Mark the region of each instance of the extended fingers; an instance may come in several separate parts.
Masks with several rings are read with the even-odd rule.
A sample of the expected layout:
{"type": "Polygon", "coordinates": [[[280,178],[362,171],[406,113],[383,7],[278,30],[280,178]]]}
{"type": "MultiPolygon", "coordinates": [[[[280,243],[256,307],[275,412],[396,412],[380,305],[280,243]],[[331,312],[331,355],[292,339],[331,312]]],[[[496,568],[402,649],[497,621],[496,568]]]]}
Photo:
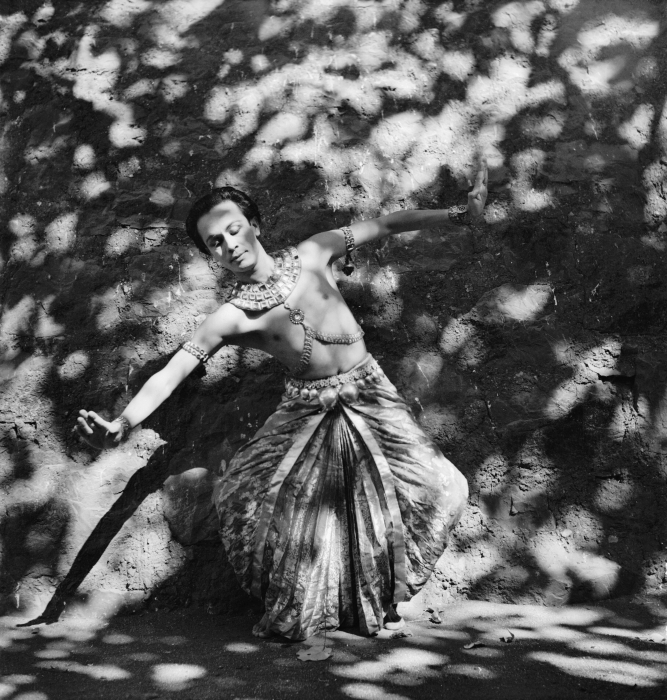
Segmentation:
{"type": "Polygon", "coordinates": [[[93,430],[84,417],[79,417],[77,420],[77,425],[76,427],[79,433],[84,437],[93,434],[93,430]]]}
{"type": "Polygon", "coordinates": [[[95,428],[101,428],[104,430],[109,430],[110,424],[93,411],[80,410],[76,428],[80,435],[84,438],[91,435],[95,432],[95,428]]]}
{"type": "Polygon", "coordinates": [[[96,425],[106,430],[110,429],[110,423],[105,420],[93,411],[89,411],[88,414],[89,419],[92,419],[96,425]]]}

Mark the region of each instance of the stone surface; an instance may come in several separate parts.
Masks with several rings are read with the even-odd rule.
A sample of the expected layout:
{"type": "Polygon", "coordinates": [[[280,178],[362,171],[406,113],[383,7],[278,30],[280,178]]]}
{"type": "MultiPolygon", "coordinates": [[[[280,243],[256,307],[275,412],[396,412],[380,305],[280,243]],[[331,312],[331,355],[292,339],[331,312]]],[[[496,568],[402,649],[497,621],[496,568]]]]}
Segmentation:
{"type": "Polygon", "coordinates": [[[234,454],[264,421],[283,392],[278,364],[257,351],[225,346],[207,368],[188,379],[121,452],[100,455],[77,442],[71,431],[79,408],[114,416],[226,297],[231,280],[190,245],[183,228],[191,202],[215,184],[240,186],[258,200],[267,248],[278,248],[322,230],[408,208],[444,208],[464,202],[475,154],[481,149],[489,161],[492,189],[482,230],[449,226],[444,211],[438,228],[404,233],[356,251],[357,267],[349,278],[337,272],[340,289],[365,330],[367,342],[424,427],[470,482],[470,504],[422,598],[434,605],[469,597],[557,604],[639,590],[661,593],[666,582],[664,541],[667,486],[667,231],[665,94],[666,16],[656,1],[636,0],[631,21],[621,0],[534,3],[256,2],[138,3],[14,3],[2,9],[0,172],[0,602],[13,611],[40,600],[52,614],[75,593],[135,606],[172,607],[193,603],[218,611],[247,607],[218,542],[209,491],[234,454]]]}

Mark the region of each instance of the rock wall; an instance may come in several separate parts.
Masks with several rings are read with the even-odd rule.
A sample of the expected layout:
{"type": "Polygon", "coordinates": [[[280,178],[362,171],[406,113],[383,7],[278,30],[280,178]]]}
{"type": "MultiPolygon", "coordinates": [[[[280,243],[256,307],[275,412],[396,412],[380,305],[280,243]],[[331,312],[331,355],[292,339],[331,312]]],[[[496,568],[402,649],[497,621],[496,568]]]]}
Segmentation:
{"type": "Polygon", "coordinates": [[[189,245],[182,226],[192,200],[214,184],[240,185],[258,200],[264,214],[263,235],[270,249],[354,219],[412,207],[434,208],[464,202],[475,152],[485,152],[492,171],[485,228],[412,232],[359,252],[357,271],[339,284],[366,331],[367,344],[411,403],[422,424],[470,481],[471,502],[422,598],[433,605],[464,596],[555,604],[639,591],[659,593],[667,580],[665,497],[667,493],[667,283],[667,202],[666,13],[658,0],[533,0],[529,1],[315,0],[110,0],[75,4],[5,0],[0,15],[1,360],[0,597],[5,608],[58,612],[64,604],[90,606],[203,604],[215,612],[247,606],[218,543],[209,490],[237,449],[269,415],[282,390],[277,363],[261,353],[226,346],[210,364],[207,374],[190,378],[121,450],[98,455],[77,441],[71,430],[82,406],[113,417],[228,293],[230,279],[189,245]]]}

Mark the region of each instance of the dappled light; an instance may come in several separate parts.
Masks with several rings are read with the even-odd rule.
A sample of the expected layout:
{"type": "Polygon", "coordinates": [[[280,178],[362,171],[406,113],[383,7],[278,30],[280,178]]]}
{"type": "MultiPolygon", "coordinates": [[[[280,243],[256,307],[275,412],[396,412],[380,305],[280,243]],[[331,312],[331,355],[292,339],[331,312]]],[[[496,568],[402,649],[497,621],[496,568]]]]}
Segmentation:
{"type": "Polygon", "coordinates": [[[200,666],[191,664],[157,664],[153,669],[153,677],[159,687],[171,690],[184,690],[190,685],[193,680],[203,677],[208,672],[200,666]]]}
{"type": "MultiPolygon", "coordinates": [[[[411,611],[472,599],[561,605],[639,594],[653,625],[667,584],[665,498],[667,494],[667,287],[667,131],[665,10],[653,0],[446,0],[98,0],[82,3],[9,0],[0,11],[0,217],[0,376],[4,401],[0,409],[0,602],[10,614],[52,622],[67,610],[69,621],[32,630],[3,627],[2,648],[30,651],[33,666],[0,678],[0,698],[51,697],[37,673],[64,672],[128,688],[141,677],[147,692],[189,690],[201,683],[253,696],[247,680],[220,672],[212,659],[165,659],[157,649],[122,650],[138,643],[133,633],[78,622],[129,610],[202,608],[216,615],[248,608],[219,541],[210,493],[236,451],[268,417],[283,391],[279,364],[256,350],[224,346],[202,375],[188,379],[121,449],[97,455],[70,432],[80,407],[114,417],[229,293],[231,279],[189,244],[183,227],[191,202],[214,185],[240,186],[257,199],[263,214],[262,239],[271,250],[354,220],[408,208],[443,208],[464,202],[478,154],[488,158],[491,189],[483,228],[410,232],[359,251],[352,276],[336,273],[340,288],[365,331],[367,343],[433,439],[469,480],[471,501],[437,569],[411,611]],[[88,641],[109,650],[109,658],[75,656],[88,641]]],[[[421,684],[458,678],[487,690],[508,676],[505,655],[517,653],[532,672],[576,676],[602,694],[612,687],[658,688],[663,650],[649,644],[647,621],[626,639],[612,611],[578,608],[572,618],[556,609],[551,626],[523,617],[514,642],[460,649],[471,636],[462,619],[355,660],[338,637],[328,679],[343,698],[406,697],[421,684]]],[[[267,647],[229,637],[221,648],[226,658],[265,653],[267,647]]]]}
{"type": "Polygon", "coordinates": [[[501,693],[501,697],[538,698],[568,697],[582,692],[594,697],[658,698],[664,687],[667,660],[666,635],[667,612],[663,606],[646,600],[642,606],[625,601],[605,605],[550,608],[534,605],[505,605],[477,602],[446,606],[440,623],[429,622],[426,613],[408,621],[407,636],[393,638],[385,630],[375,639],[341,631],[315,636],[302,643],[284,643],[277,639],[250,643],[245,616],[219,617],[194,609],[171,613],[150,613],[93,620],[67,615],[55,624],[33,629],[15,628],[17,618],[7,617],[0,619],[0,640],[4,661],[0,684],[0,698],[44,697],[48,700],[66,697],[73,682],[85,696],[104,698],[157,696],[182,693],[205,699],[227,696],[271,698],[287,693],[296,698],[312,697],[314,684],[321,696],[333,698],[442,698],[484,698],[501,693]],[[326,662],[304,664],[297,655],[300,650],[321,648],[324,644],[334,652],[326,662]]]}

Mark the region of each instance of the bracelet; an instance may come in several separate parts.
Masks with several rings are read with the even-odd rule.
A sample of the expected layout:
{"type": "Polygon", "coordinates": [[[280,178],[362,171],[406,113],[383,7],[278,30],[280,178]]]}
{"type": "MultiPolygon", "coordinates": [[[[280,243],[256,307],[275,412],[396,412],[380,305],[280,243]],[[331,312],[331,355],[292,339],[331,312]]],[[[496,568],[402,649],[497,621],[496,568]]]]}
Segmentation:
{"type": "Polygon", "coordinates": [[[347,277],[354,271],[354,263],[352,258],[352,254],[355,249],[355,243],[353,234],[350,228],[346,226],[341,228],[345,238],[346,252],[346,256],[342,270],[347,277]]]}
{"type": "Polygon", "coordinates": [[[447,211],[449,220],[453,223],[461,225],[465,224],[467,216],[468,209],[466,205],[457,205],[450,207],[447,211]]]}
{"type": "Polygon", "coordinates": [[[478,222],[473,222],[470,217],[467,205],[458,205],[450,207],[447,211],[449,220],[458,225],[469,225],[473,231],[480,229],[484,222],[483,213],[479,218],[478,222]]]}
{"type": "Polygon", "coordinates": [[[130,433],[132,429],[132,427],[129,420],[122,414],[111,422],[116,422],[120,423],[121,428],[117,435],[117,442],[122,442],[126,440],[130,433]]]}
{"type": "Polygon", "coordinates": [[[203,363],[205,364],[210,359],[210,355],[204,351],[201,347],[190,341],[188,341],[182,345],[182,349],[191,354],[203,363]]]}

